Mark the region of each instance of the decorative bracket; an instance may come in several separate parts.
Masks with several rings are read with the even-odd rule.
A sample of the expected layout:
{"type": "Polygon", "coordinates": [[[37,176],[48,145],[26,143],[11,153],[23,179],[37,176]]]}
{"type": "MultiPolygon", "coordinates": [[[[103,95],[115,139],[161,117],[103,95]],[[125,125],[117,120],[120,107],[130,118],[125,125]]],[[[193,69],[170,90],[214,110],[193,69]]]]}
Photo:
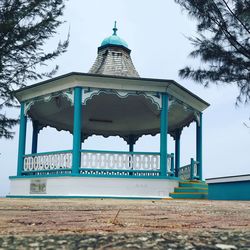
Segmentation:
{"type": "Polygon", "coordinates": [[[59,92],[57,92],[42,96],[26,101],[24,105],[24,113],[26,116],[28,112],[33,105],[37,102],[41,101],[48,102],[52,100],[52,98],[58,97],[60,96],[65,97],[70,103],[72,107],[74,104],[74,93],[72,89],[67,89],[67,90],[59,92]]]}
{"type": "Polygon", "coordinates": [[[196,122],[197,122],[198,127],[200,127],[200,114],[197,112],[194,113],[194,114],[196,122]]]}

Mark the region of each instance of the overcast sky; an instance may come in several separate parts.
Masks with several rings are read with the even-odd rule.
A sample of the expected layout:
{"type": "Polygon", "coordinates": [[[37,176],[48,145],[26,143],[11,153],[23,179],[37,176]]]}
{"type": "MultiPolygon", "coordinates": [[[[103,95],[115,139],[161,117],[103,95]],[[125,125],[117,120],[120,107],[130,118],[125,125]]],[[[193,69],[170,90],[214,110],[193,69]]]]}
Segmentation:
{"type": "MultiPolygon", "coordinates": [[[[46,49],[52,49],[59,39],[65,39],[70,29],[70,44],[67,52],[50,65],[57,63],[60,67],[57,76],[74,71],[87,73],[97,56],[97,48],[104,38],[112,34],[113,22],[117,20],[118,35],[128,42],[134,64],[141,77],[146,77],[168,79],[173,79],[211,104],[209,108],[204,111],[203,120],[203,170],[204,178],[244,174],[249,174],[250,164],[250,129],[243,125],[243,121],[250,126],[249,118],[250,114],[249,110],[250,106],[241,106],[236,108],[234,104],[238,93],[237,89],[231,86],[213,86],[205,89],[190,80],[183,80],[178,77],[178,70],[187,65],[199,65],[200,61],[187,58],[193,47],[185,36],[195,35],[195,21],[188,18],[186,14],[180,10],[180,6],[171,1],[161,0],[111,0],[103,1],[99,0],[83,1],[72,0],[67,2],[64,16],[65,24],[59,29],[59,33],[55,39],[47,44],[46,49]]],[[[18,128],[15,128],[16,134],[14,140],[0,140],[0,165],[1,169],[0,184],[0,196],[9,193],[9,183],[8,176],[16,174],[16,170],[18,139],[18,128]]],[[[54,129],[46,128],[39,133],[38,152],[68,149],[72,149],[72,136],[66,132],[58,132],[54,129]]],[[[128,150],[128,146],[122,139],[114,138],[105,139],[101,137],[92,136],[82,145],[86,149],[128,150]]],[[[195,126],[193,124],[183,130],[181,142],[181,165],[188,164],[191,157],[195,157],[195,126]]],[[[138,141],[135,147],[135,151],[159,151],[159,136],[145,136],[138,141]]],[[[30,154],[32,129],[28,123],[26,152],[30,154]]],[[[169,153],[174,151],[174,141],[169,137],[169,153]]]]}

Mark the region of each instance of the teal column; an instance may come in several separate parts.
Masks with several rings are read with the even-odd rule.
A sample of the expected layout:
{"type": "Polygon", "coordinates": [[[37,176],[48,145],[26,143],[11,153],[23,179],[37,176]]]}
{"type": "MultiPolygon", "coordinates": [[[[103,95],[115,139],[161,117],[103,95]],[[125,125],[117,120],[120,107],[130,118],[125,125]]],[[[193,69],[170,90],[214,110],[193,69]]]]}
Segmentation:
{"type": "Polygon", "coordinates": [[[202,113],[200,113],[199,118],[199,122],[196,123],[196,160],[199,162],[198,167],[198,175],[200,180],[202,180],[202,113]]]}
{"type": "Polygon", "coordinates": [[[37,121],[33,121],[33,128],[32,141],[32,145],[31,152],[32,154],[36,154],[37,153],[38,137],[39,130],[38,127],[38,123],[37,121]]]}
{"type": "Polygon", "coordinates": [[[166,93],[162,93],[162,106],[160,120],[160,168],[161,176],[167,176],[167,143],[168,125],[168,96],[166,93]]]}
{"type": "Polygon", "coordinates": [[[176,132],[175,137],[175,176],[178,177],[179,170],[180,166],[180,140],[181,130],[178,129],[176,132]]]}
{"type": "Polygon", "coordinates": [[[81,124],[82,116],[81,118],[82,112],[82,88],[80,87],[75,87],[74,90],[74,115],[73,134],[73,147],[72,166],[72,174],[78,174],[81,162],[81,151],[80,153],[81,147],[81,124]]]}
{"type": "Polygon", "coordinates": [[[26,141],[26,133],[27,121],[27,117],[25,116],[24,109],[24,104],[22,101],[21,105],[20,116],[19,138],[18,155],[18,161],[17,172],[17,176],[21,176],[23,170],[24,160],[25,151],[26,141]]]}
{"type": "Polygon", "coordinates": [[[135,136],[133,135],[129,135],[128,140],[129,148],[129,152],[133,152],[134,151],[134,147],[136,140],[135,136]]]}
{"type": "Polygon", "coordinates": [[[129,152],[134,152],[134,145],[135,144],[131,143],[129,145],[129,152]]]}

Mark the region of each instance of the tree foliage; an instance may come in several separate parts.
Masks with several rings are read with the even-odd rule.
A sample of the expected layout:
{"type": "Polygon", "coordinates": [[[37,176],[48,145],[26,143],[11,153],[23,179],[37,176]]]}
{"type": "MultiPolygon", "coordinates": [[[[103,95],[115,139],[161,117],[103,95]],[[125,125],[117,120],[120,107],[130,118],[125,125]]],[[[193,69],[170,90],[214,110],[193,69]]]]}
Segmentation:
{"type": "Polygon", "coordinates": [[[197,20],[197,31],[198,35],[195,37],[188,37],[194,46],[194,50],[190,54],[191,57],[200,58],[202,62],[201,66],[197,68],[189,67],[182,68],[179,72],[180,76],[184,78],[190,78],[206,86],[212,83],[220,84],[221,83],[236,85],[239,89],[239,94],[236,100],[237,104],[241,102],[249,103],[250,99],[250,0],[175,0],[191,17],[197,20]]]}
{"type": "Polygon", "coordinates": [[[37,71],[37,66],[46,66],[47,62],[54,59],[66,51],[69,38],[62,42],[58,43],[54,50],[46,52],[44,48],[45,42],[56,34],[56,30],[63,22],[61,19],[65,5],[63,0],[0,0],[0,137],[9,138],[13,137],[11,129],[19,120],[8,118],[4,112],[6,107],[13,107],[17,104],[12,94],[15,89],[26,86],[27,82],[31,80],[37,80],[46,77],[50,77],[56,73],[58,66],[56,66],[51,70],[44,72],[37,71]]]}

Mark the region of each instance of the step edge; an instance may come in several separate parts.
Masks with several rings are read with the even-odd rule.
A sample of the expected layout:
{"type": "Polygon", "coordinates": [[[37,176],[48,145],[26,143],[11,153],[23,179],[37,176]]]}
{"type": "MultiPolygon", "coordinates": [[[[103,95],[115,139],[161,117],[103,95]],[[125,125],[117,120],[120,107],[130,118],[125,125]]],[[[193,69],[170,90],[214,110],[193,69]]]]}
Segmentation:
{"type": "Polygon", "coordinates": [[[194,194],[192,195],[196,194],[195,195],[207,194],[209,193],[199,193],[185,192],[172,192],[169,194],[194,194]]]}
{"type": "Polygon", "coordinates": [[[208,190],[208,188],[204,188],[194,187],[174,187],[177,189],[190,189],[191,188],[197,190],[208,190]]]}

